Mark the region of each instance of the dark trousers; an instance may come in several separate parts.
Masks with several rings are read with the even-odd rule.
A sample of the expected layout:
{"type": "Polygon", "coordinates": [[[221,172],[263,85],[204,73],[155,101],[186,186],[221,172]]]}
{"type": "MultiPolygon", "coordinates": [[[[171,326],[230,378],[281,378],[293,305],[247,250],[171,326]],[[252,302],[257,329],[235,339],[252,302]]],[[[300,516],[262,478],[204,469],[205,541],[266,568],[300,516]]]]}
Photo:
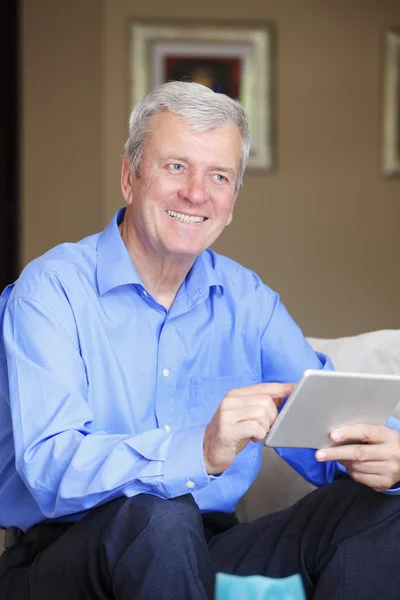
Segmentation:
{"type": "Polygon", "coordinates": [[[319,600],[400,600],[400,498],[377,493],[348,479],[342,479],[309,494],[289,509],[263,517],[252,523],[235,525],[215,535],[205,535],[204,520],[190,495],[166,501],[150,495],[140,495],[130,499],[121,498],[94,509],[54,541],[48,537],[49,526],[43,526],[43,536],[39,533],[34,543],[22,543],[7,550],[0,560],[0,600],[187,600],[203,600],[213,597],[215,573],[219,571],[243,575],[258,574],[274,577],[282,577],[297,573],[301,574],[308,598],[319,600]]]}

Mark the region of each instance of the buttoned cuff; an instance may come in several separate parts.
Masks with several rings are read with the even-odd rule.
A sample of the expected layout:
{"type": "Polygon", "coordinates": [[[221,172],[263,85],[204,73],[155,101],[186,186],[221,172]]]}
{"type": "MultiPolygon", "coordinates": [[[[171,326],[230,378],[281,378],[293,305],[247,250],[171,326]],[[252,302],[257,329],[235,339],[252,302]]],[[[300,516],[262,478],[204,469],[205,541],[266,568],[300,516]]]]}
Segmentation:
{"type": "Polygon", "coordinates": [[[171,435],[172,439],[168,451],[164,473],[164,486],[169,497],[175,497],[198,490],[206,486],[211,480],[205,468],[203,450],[203,442],[206,425],[182,430],[171,435]]]}

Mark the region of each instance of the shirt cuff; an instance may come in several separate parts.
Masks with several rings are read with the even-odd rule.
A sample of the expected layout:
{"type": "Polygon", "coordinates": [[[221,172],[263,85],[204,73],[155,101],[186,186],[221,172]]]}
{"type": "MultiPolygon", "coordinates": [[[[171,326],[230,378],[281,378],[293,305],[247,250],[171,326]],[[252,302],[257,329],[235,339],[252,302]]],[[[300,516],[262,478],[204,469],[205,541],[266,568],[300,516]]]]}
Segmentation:
{"type": "Polygon", "coordinates": [[[211,480],[205,468],[203,450],[203,442],[206,425],[185,429],[172,434],[165,465],[164,476],[164,486],[169,497],[175,497],[196,491],[206,486],[211,480]]]}
{"type": "Polygon", "coordinates": [[[400,481],[393,486],[387,490],[383,492],[384,494],[393,495],[400,495],[400,481]]]}
{"type": "MultiPolygon", "coordinates": [[[[400,481],[393,486],[387,490],[383,492],[380,493],[382,493],[390,495],[400,495],[400,481]]],[[[349,476],[347,472],[345,467],[341,464],[337,462],[338,471],[343,474],[349,476]]]]}

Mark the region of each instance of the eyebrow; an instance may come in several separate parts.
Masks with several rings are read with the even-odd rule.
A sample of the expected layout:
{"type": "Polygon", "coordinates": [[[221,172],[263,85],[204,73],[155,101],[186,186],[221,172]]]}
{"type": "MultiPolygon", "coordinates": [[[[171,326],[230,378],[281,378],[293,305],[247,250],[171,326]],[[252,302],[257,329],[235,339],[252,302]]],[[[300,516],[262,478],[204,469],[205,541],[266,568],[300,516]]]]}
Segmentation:
{"type": "Polygon", "coordinates": [[[232,168],[215,165],[214,167],[213,165],[208,168],[211,170],[219,171],[227,173],[234,175],[235,174],[235,170],[232,168]]]}
{"type": "MultiPolygon", "coordinates": [[[[181,162],[185,162],[190,165],[194,163],[193,162],[189,157],[172,155],[168,155],[164,157],[163,156],[162,160],[171,160],[181,162]]],[[[235,173],[235,169],[229,167],[225,167],[217,165],[209,165],[208,170],[214,171],[218,171],[231,174],[234,175],[235,173]]]]}

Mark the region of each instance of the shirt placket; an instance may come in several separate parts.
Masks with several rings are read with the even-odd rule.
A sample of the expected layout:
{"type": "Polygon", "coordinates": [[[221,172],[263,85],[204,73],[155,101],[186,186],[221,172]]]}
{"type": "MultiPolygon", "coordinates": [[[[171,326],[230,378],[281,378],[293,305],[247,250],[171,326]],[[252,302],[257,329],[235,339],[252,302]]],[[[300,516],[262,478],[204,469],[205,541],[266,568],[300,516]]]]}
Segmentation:
{"type": "Polygon", "coordinates": [[[177,378],[176,358],[171,350],[171,345],[169,342],[169,332],[168,323],[165,324],[159,338],[158,353],[158,361],[155,405],[155,409],[158,426],[168,432],[173,432],[174,427],[175,397],[177,378]]]}

